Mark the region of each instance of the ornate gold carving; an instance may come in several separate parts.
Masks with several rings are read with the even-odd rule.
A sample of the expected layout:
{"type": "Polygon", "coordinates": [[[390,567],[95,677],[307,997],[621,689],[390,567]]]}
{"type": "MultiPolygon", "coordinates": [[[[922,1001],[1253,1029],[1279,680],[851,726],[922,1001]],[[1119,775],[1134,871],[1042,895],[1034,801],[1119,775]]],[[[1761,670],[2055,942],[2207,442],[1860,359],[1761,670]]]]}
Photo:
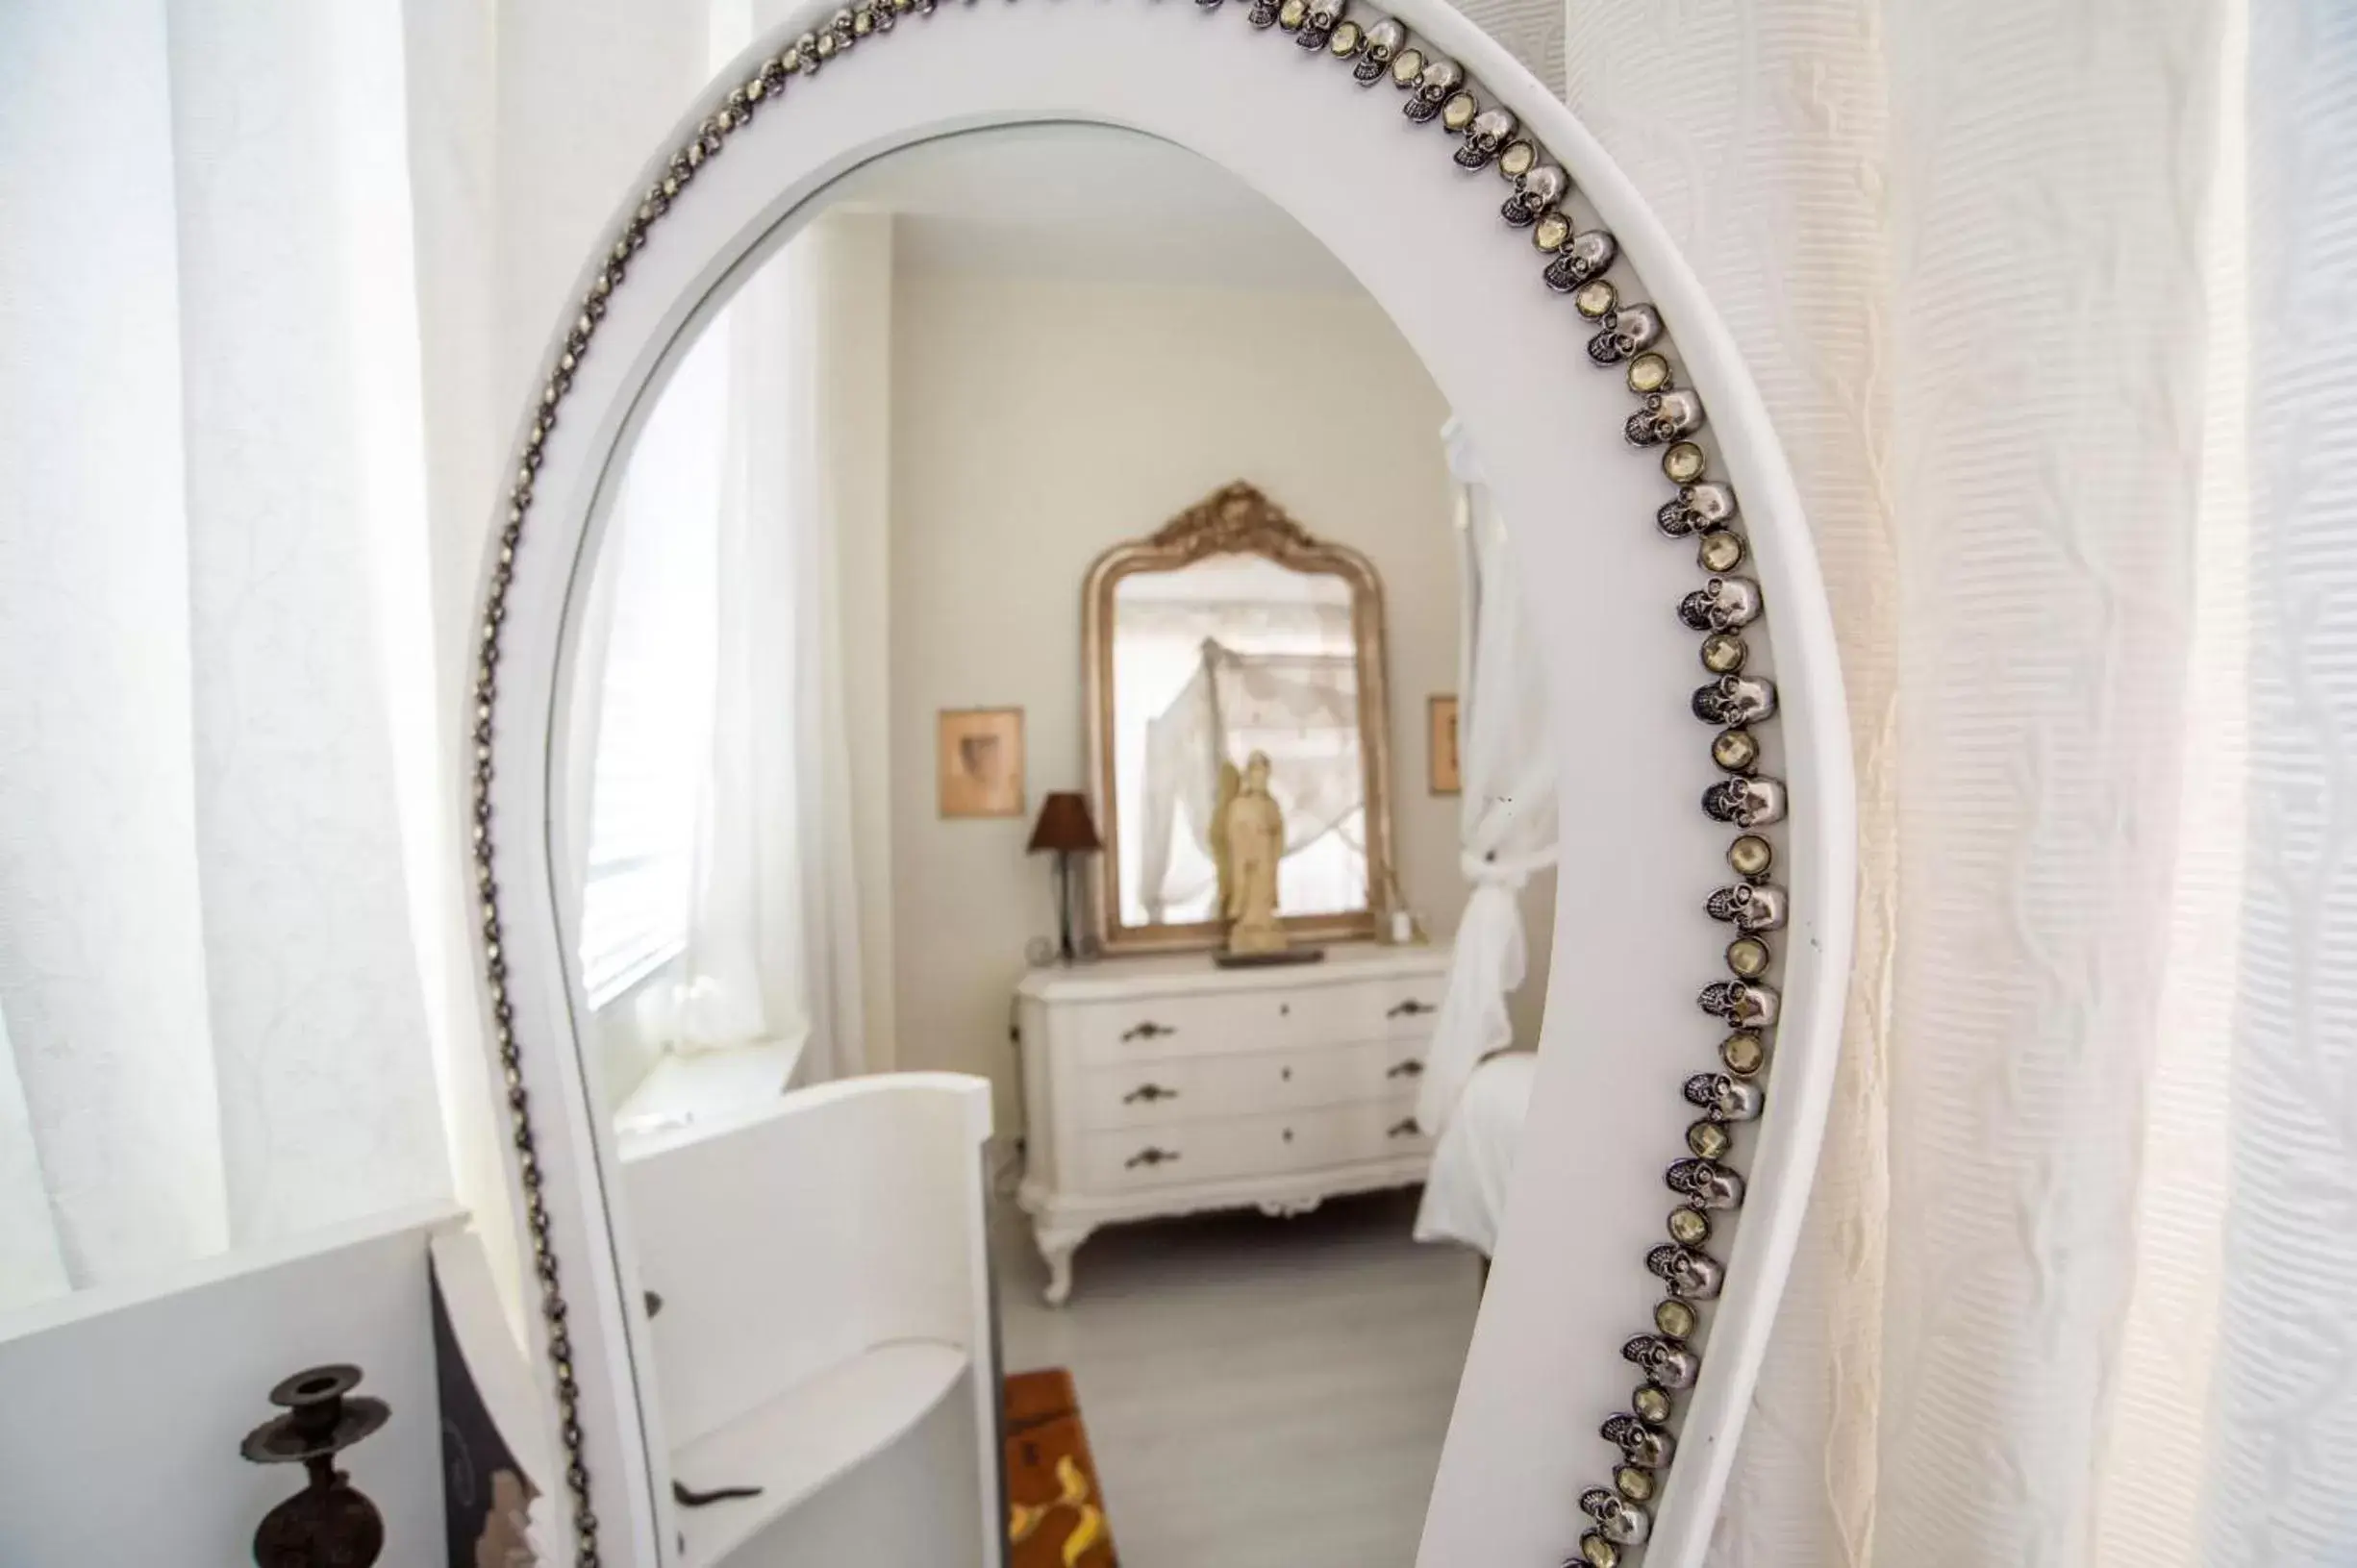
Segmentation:
{"type": "Polygon", "coordinates": [[[1314,554],[1320,548],[1312,535],[1252,485],[1238,480],[1166,522],[1146,542],[1156,549],[1174,553],[1175,563],[1190,562],[1211,554],[1257,553],[1290,563],[1290,557],[1314,554]]]}

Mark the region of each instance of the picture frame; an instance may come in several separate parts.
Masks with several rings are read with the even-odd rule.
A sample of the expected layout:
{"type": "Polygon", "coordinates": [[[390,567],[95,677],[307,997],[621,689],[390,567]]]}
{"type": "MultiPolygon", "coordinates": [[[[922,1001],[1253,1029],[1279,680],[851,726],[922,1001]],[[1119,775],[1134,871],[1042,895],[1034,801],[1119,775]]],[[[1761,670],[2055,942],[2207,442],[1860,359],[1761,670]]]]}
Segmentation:
{"type": "Polygon", "coordinates": [[[939,783],[939,815],[943,819],[1023,817],[1026,811],[1023,709],[1016,708],[940,709],[937,722],[937,772],[939,783]]]}
{"type": "Polygon", "coordinates": [[[1459,747],[1459,697],[1453,693],[1429,695],[1427,706],[1428,787],[1431,795],[1451,796],[1461,794],[1463,789],[1459,747]]]}

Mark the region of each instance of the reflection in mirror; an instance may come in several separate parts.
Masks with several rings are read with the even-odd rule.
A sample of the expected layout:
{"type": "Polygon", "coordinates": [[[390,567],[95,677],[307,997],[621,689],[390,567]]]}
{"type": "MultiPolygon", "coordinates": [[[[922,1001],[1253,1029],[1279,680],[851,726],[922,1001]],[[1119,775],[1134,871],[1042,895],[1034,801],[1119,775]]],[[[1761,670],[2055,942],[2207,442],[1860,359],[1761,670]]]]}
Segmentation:
{"type": "MultiPolygon", "coordinates": [[[[1424,724],[1435,697],[1477,705],[1467,610],[1503,579],[1502,535],[1452,474],[1445,402],[1381,311],[1314,239],[1224,173],[1161,142],[1101,128],[1044,126],[959,137],[896,153],[841,179],[677,346],[601,497],[602,530],[577,591],[556,813],[593,1087],[611,1132],[645,1429],[682,1562],[1055,1565],[1412,1562],[1525,1103],[1546,953],[1507,1007],[1451,978],[1471,824],[1424,724]],[[1436,1099],[1441,1031],[1484,1066],[1436,1099]]],[[[1543,929],[1551,885],[1522,899],[1543,929]]]]}
{"type": "Polygon", "coordinates": [[[1247,556],[1205,560],[1159,577],[1130,576],[1117,585],[1112,644],[1116,820],[1137,827],[1118,840],[1124,924],[1200,924],[1218,919],[1218,870],[1212,832],[1215,817],[1241,786],[1242,766],[1256,751],[1267,757],[1288,836],[1279,882],[1279,906],[1290,915],[1347,913],[1367,908],[1364,756],[1358,731],[1358,687],[1347,585],[1338,579],[1291,571],[1247,556]]]}

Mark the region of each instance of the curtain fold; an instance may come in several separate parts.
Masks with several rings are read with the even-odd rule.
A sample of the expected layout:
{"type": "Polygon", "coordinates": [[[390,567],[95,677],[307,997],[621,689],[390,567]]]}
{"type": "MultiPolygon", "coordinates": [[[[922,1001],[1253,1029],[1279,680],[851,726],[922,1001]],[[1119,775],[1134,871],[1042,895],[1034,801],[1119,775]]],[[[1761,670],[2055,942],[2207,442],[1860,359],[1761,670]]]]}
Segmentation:
{"type": "Polygon", "coordinates": [[[1459,734],[1461,870],[1470,889],[1453,939],[1450,968],[1419,1090],[1417,1120],[1435,1136],[1447,1127],[1467,1080],[1484,1058],[1514,1043],[1508,1000],[1527,977],[1528,953],[1519,894],[1532,876],[1556,863],[1558,835],[1556,768],[1542,659],[1522,611],[1509,539],[1467,434],[1453,419],[1442,435],[1460,492],[1456,521],[1462,573],[1459,734]]]}
{"type": "MultiPolygon", "coordinates": [[[[409,798],[427,769],[395,757],[410,723],[429,721],[389,680],[388,615],[425,616],[422,519],[414,506],[417,430],[396,391],[416,379],[401,283],[373,249],[378,181],[400,178],[401,75],[389,9],[113,5],[10,9],[0,28],[0,176],[13,219],[0,250],[0,464],[13,489],[0,546],[0,988],[15,1079],[30,1142],[0,1153],[0,1171],[37,1169],[64,1284],[114,1281],[449,1191],[410,892],[409,798]]],[[[35,1211],[19,1191],[5,1202],[13,1224],[35,1211]]]]}

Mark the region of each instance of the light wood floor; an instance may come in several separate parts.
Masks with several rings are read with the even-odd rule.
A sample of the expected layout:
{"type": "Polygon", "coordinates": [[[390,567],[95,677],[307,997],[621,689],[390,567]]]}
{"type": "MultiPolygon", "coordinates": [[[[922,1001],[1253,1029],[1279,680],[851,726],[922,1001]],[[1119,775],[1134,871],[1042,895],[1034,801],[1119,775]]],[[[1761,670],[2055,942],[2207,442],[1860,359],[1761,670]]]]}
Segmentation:
{"type": "Polygon", "coordinates": [[[1062,1365],[1073,1372],[1122,1568],[1410,1568],[1479,1299],[1479,1263],[1470,1252],[1410,1241],[1415,1192],[1340,1199],[1302,1218],[1273,1221],[1252,1211],[1116,1228],[1094,1234],[1077,1256],[1071,1303],[1052,1309],[1039,1298],[1045,1278],[1020,1213],[1003,1203],[993,1216],[1004,1363],[1009,1372],[1062,1365]]]}

